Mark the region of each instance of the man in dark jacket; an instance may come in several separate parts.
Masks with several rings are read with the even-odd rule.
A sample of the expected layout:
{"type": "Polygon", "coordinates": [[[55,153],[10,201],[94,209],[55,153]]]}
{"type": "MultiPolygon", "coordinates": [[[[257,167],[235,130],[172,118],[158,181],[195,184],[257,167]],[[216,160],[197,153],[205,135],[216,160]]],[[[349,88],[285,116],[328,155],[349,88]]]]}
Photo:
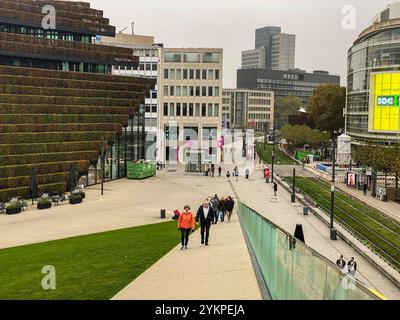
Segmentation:
{"type": "Polygon", "coordinates": [[[278,186],[276,182],[274,182],[274,187],[273,185],[274,192],[274,196],[277,196],[278,186]]]}
{"type": "Polygon", "coordinates": [[[230,223],[235,203],[232,197],[230,196],[228,196],[226,200],[225,205],[226,210],[228,213],[228,223],[230,223]]]}
{"type": "Polygon", "coordinates": [[[209,203],[208,199],[206,199],[202,206],[199,207],[196,217],[196,222],[200,221],[201,231],[201,244],[206,244],[204,245],[208,246],[210,232],[211,224],[213,223],[215,214],[209,203]]]}

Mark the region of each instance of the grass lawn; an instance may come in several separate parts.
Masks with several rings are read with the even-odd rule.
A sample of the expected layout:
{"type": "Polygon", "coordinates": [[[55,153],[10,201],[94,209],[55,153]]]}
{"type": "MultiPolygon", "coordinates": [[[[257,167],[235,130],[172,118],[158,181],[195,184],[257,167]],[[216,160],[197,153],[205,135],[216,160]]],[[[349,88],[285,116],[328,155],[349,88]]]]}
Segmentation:
{"type": "MultiPolygon", "coordinates": [[[[400,225],[396,222],[371,209],[360,201],[355,200],[342,192],[336,190],[335,195],[335,219],[345,225],[345,226],[396,268],[400,270],[400,225]]],[[[304,193],[309,195],[326,212],[330,212],[330,185],[317,179],[297,177],[296,182],[297,187],[304,193]]],[[[285,179],[292,184],[292,178],[289,177],[285,179]]]]}
{"type": "MultiPolygon", "coordinates": [[[[272,162],[272,150],[273,146],[271,145],[266,145],[258,142],[257,147],[257,152],[260,156],[263,161],[267,164],[271,164],[272,162]]],[[[279,150],[279,146],[275,145],[275,164],[280,165],[291,165],[295,163],[295,161],[285,154],[279,150]]]]}
{"type": "Polygon", "coordinates": [[[180,239],[180,235],[176,228],[176,221],[167,222],[95,234],[0,250],[0,299],[68,299],[110,299],[117,293],[177,245],[180,239]],[[56,270],[56,290],[43,290],[41,283],[44,276],[41,272],[44,265],[53,265],[56,270]]]}

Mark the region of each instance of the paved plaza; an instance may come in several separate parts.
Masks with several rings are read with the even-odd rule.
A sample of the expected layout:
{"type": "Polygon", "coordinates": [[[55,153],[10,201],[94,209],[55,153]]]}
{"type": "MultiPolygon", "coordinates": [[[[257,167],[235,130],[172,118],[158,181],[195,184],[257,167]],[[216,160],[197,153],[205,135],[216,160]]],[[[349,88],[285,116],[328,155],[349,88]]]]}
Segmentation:
{"type": "MultiPolygon", "coordinates": [[[[141,225],[161,222],[159,210],[163,208],[167,210],[167,219],[171,218],[173,209],[181,209],[188,203],[194,212],[205,198],[216,194],[220,196],[237,195],[239,199],[290,233],[294,232],[296,224],[303,224],[306,243],[332,261],[336,261],[341,253],[348,259],[354,255],[358,264],[357,278],[368,287],[377,290],[390,299],[400,299],[400,290],[382,274],[346,243],[341,240],[333,241],[329,240],[329,229],[321,221],[311,214],[306,217],[302,215],[302,206],[290,203],[290,195],[280,187],[277,198],[273,196],[272,185],[266,184],[260,167],[247,181],[241,176],[238,182],[233,178],[219,177],[191,176],[183,174],[183,167],[170,168],[158,173],[157,177],[142,181],[122,180],[110,182],[105,185],[105,196],[101,196],[98,186],[86,189],[87,197],[83,204],[74,206],[65,205],[42,211],[31,209],[20,215],[14,216],[0,215],[0,248],[15,246],[141,225]]],[[[136,279],[116,296],[115,299],[206,299],[210,300],[261,299],[261,294],[239,222],[236,215],[231,223],[218,224],[212,227],[210,247],[201,247],[199,231],[195,232],[190,240],[189,250],[181,252],[179,245],[136,279]],[[190,290],[187,289],[190,282],[190,290]]],[[[225,170],[233,170],[229,166],[225,170]]]]}

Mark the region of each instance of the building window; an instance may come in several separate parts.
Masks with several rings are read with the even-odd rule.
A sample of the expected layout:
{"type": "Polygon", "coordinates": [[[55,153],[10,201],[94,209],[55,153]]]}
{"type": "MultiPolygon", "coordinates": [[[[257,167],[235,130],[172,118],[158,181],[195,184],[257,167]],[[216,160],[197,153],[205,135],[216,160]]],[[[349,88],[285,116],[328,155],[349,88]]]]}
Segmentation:
{"type": "Polygon", "coordinates": [[[183,91],[183,96],[188,96],[188,87],[186,86],[181,87],[183,88],[182,91],[183,89],[182,93],[183,91]]]}
{"type": "Polygon", "coordinates": [[[215,87],[214,91],[214,95],[215,97],[219,97],[220,93],[219,95],[219,87],[215,87]]]}
{"type": "Polygon", "coordinates": [[[204,102],[202,105],[202,117],[206,117],[207,116],[206,112],[207,110],[207,106],[204,102]]]}
{"type": "Polygon", "coordinates": [[[165,52],[164,55],[164,61],[167,62],[182,62],[182,57],[181,53],[173,53],[165,52]]]}
{"type": "Polygon", "coordinates": [[[208,87],[208,96],[212,97],[213,95],[213,87],[208,87]]]}
{"type": "Polygon", "coordinates": [[[181,69],[177,69],[176,72],[176,80],[181,80],[182,76],[182,70],[181,69]]]}
{"type": "Polygon", "coordinates": [[[165,129],[166,140],[171,141],[177,141],[179,138],[179,127],[177,126],[166,126],[165,129]]]}
{"type": "Polygon", "coordinates": [[[171,69],[170,71],[169,78],[172,80],[176,79],[175,78],[175,69],[171,69]]]}
{"type": "Polygon", "coordinates": [[[198,86],[196,86],[196,97],[199,97],[200,95],[200,87],[198,86]]]}
{"type": "Polygon", "coordinates": [[[164,86],[164,96],[168,96],[168,86],[164,86]]]}
{"type": "Polygon", "coordinates": [[[170,96],[174,96],[175,94],[175,89],[174,91],[175,87],[174,86],[170,86],[170,96]]]}
{"type": "Polygon", "coordinates": [[[207,71],[208,70],[204,69],[202,71],[202,78],[203,80],[207,80],[207,71]]]}
{"type": "Polygon", "coordinates": [[[207,87],[203,86],[202,89],[202,96],[205,97],[207,96],[207,87]]]}
{"type": "Polygon", "coordinates": [[[184,62],[189,63],[200,63],[200,53],[184,53],[184,62]]]}
{"type": "Polygon", "coordinates": [[[195,116],[198,117],[200,116],[200,104],[198,103],[196,103],[195,108],[195,116]]]}
{"type": "Polygon", "coordinates": [[[163,111],[165,112],[163,112],[164,116],[168,116],[168,103],[164,103],[164,107],[163,111]]]}
{"type": "Polygon", "coordinates": [[[188,87],[190,88],[190,96],[193,97],[194,95],[194,87],[192,86],[188,87]]]}
{"type": "Polygon", "coordinates": [[[187,69],[183,69],[183,79],[186,80],[188,79],[188,70],[187,69]]]}
{"type": "Polygon", "coordinates": [[[176,96],[181,96],[182,94],[181,86],[177,86],[176,89],[176,96]]]}
{"type": "Polygon", "coordinates": [[[220,61],[220,53],[204,53],[203,56],[203,63],[219,63],[220,61]]]}
{"type": "Polygon", "coordinates": [[[208,70],[208,80],[214,80],[214,70],[208,70]]]}
{"type": "Polygon", "coordinates": [[[215,70],[215,80],[220,80],[220,70],[215,70]]]}
{"type": "Polygon", "coordinates": [[[168,69],[164,69],[164,79],[169,79],[169,70],[168,69]]]}
{"type": "Polygon", "coordinates": [[[208,106],[208,117],[213,117],[213,104],[209,103],[208,106]]]}
{"type": "Polygon", "coordinates": [[[175,116],[175,105],[174,103],[170,103],[169,117],[170,115],[171,117],[175,116]]]}
{"type": "Polygon", "coordinates": [[[181,103],[177,103],[176,106],[176,116],[179,117],[181,116],[181,103]]]}
{"type": "Polygon", "coordinates": [[[196,80],[201,80],[201,70],[200,69],[196,69],[196,80]]]}
{"type": "Polygon", "coordinates": [[[187,115],[187,103],[183,103],[183,116],[186,117],[187,115]]]}
{"type": "Polygon", "coordinates": [[[193,103],[189,103],[189,116],[192,117],[193,117],[194,113],[194,107],[193,103]]]}
{"type": "Polygon", "coordinates": [[[214,107],[214,117],[219,117],[219,104],[215,104],[214,107]]]}
{"type": "Polygon", "coordinates": [[[189,78],[190,80],[194,80],[194,71],[195,70],[191,69],[189,71],[189,78]]]}

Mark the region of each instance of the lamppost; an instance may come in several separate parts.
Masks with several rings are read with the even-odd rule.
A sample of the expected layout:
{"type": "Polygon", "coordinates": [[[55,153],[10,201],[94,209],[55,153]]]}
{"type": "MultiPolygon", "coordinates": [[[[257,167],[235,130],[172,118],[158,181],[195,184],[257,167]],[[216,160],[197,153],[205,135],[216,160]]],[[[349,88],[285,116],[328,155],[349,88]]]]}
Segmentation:
{"type": "Polygon", "coordinates": [[[101,195],[105,194],[104,193],[104,185],[105,167],[105,152],[104,141],[104,137],[101,138],[102,143],[101,156],[101,195]]]}
{"type": "Polygon", "coordinates": [[[293,180],[292,189],[291,202],[294,203],[296,202],[296,179],[295,181],[296,177],[296,170],[297,169],[293,168],[293,180]]]}
{"type": "Polygon", "coordinates": [[[333,240],[337,240],[337,232],[335,228],[334,227],[334,215],[335,197],[335,186],[333,183],[331,186],[331,199],[330,218],[330,239],[333,240]]]}
{"type": "Polygon", "coordinates": [[[273,143],[272,148],[272,162],[271,166],[272,178],[272,183],[274,183],[274,170],[275,154],[275,127],[273,127],[272,134],[273,143]]]}

